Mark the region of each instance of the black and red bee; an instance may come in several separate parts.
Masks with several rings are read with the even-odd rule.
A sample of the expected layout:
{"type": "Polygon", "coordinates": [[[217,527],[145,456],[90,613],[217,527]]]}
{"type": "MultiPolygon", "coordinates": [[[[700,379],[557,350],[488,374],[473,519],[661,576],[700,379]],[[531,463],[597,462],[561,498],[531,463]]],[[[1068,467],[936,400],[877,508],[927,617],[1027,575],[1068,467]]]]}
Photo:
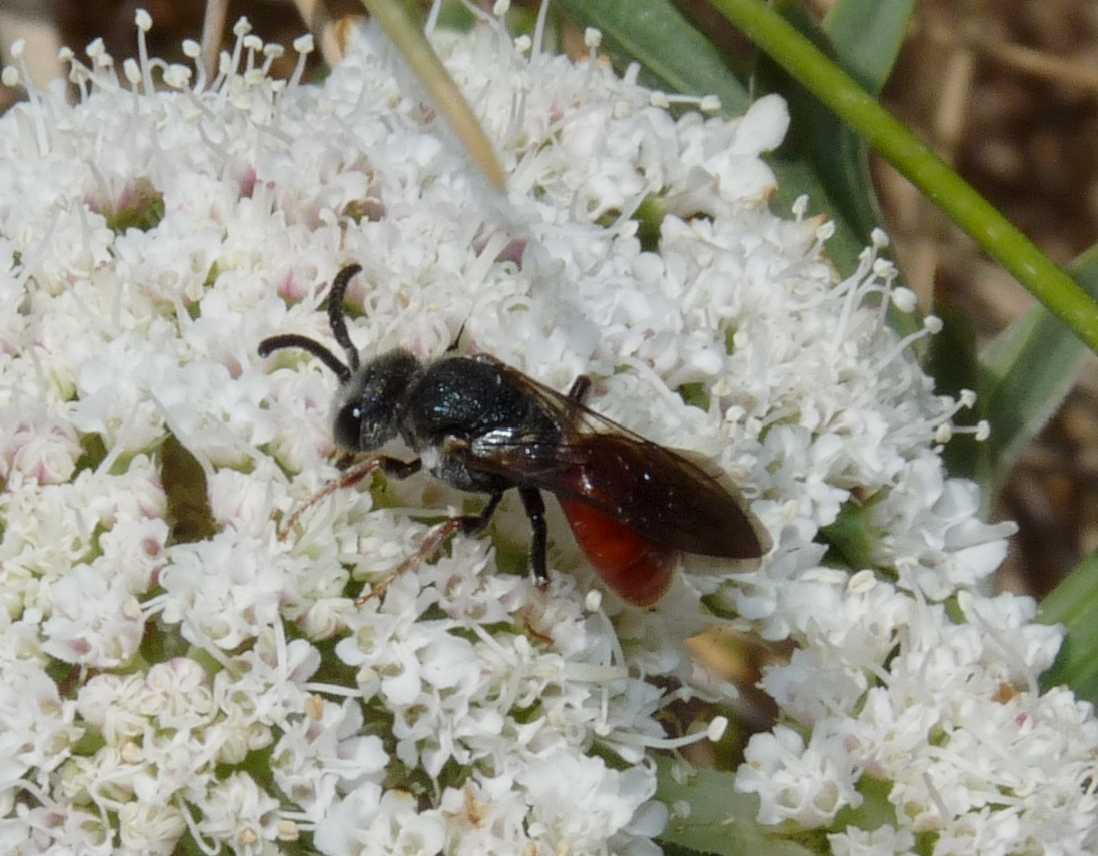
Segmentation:
{"type": "Polygon", "coordinates": [[[443,356],[425,365],[405,349],[393,349],[364,364],[349,338],[343,314],[343,299],[349,280],[362,268],[350,264],[335,277],[329,296],[329,321],[335,339],[347,354],[348,366],[316,340],[292,334],[269,337],[258,346],[261,357],[286,347],[302,348],[323,361],[341,381],[332,416],[336,445],[353,454],[371,453],[398,435],[419,457],[409,461],[378,455],[340,483],[349,484],[377,468],[396,478],[408,477],[424,467],[435,477],[460,490],[489,495],[482,513],[453,518],[450,531],[476,533],[486,527],[507,489],[517,489],[532,527],[531,566],[536,582],[546,584],[546,528],[542,490],[556,496],[580,546],[608,586],[626,601],[643,607],[655,604],[668,588],[682,552],[750,563],[769,550],[769,537],[732,488],[684,454],[648,441],[583,404],[591,382],[580,375],[565,396],[486,354],[443,356]]]}

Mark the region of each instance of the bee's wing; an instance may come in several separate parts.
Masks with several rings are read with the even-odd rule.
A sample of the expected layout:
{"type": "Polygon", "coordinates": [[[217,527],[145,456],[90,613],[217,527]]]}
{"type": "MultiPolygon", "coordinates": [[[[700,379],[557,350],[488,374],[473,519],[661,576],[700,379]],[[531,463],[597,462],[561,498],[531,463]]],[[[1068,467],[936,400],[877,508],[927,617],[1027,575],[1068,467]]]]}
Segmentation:
{"type": "Polygon", "coordinates": [[[689,453],[685,454],[660,446],[516,370],[498,363],[512,382],[524,385],[561,427],[559,438],[529,437],[509,427],[488,432],[470,441],[462,456],[470,468],[501,474],[522,484],[551,492],[563,499],[587,503],[635,529],[648,540],[684,552],[744,561],[758,559],[769,549],[770,541],[764,529],[748,510],[745,501],[723,473],[689,453]]]}

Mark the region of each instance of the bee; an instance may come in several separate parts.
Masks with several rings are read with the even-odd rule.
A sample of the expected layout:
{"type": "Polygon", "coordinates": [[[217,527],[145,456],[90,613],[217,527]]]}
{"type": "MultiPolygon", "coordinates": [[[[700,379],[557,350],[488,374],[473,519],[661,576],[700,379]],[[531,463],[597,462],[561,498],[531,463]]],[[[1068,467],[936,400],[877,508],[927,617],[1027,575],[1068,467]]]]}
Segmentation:
{"type": "Polygon", "coordinates": [[[349,280],[362,269],[355,263],[342,269],[333,281],[327,306],[332,334],[347,356],[346,365],[319,341],[293,333],[265,338],[257,349],[262,358],[281,348],[301,348],[321,360],[340,380],[331,417],[335,444],[351,456],[370,455],[366,465],[349,472],[337,485],[351,484],[377,469],[394,478],[406,478],[423,469],[458,490],[488,495],[481,513],[454,517],[430,548],[452,533],[476,534],[486,528],[507,490],[517,489],[532,530],[530,564],[534,580],[543,587],[549,581],[546,563],[547,531],[543,493],[555,495],[580,547],[608,587],[629,603],[642,608],[656,604],[669,587],[682,553],[733,561],[739,570],[754,563],[770,549],[769,536],[734,487],[695,456],[651,442],[585,405],[592,380],[581,374],[564,395],[488,354],[458,355],[450,351],[427,364],[400,347],[363,362],[348,336],[342,302],[349,280]],[[373,453],[398,435],[417,456],[411,461],[373,453]]]}

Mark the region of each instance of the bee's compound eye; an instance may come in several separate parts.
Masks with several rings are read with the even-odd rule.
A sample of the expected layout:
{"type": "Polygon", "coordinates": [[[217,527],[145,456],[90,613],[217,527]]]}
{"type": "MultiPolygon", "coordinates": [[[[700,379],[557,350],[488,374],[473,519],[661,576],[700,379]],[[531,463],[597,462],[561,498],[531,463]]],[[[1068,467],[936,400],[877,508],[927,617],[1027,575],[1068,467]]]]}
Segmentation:
{"type": "Polygon", "coordinates": [[[362,406],[357,402],[349,402],[338,409],[334,420],[333,429],[334,438],[337,445],[343,448],[356,451],[361,449],[362,406]]]}

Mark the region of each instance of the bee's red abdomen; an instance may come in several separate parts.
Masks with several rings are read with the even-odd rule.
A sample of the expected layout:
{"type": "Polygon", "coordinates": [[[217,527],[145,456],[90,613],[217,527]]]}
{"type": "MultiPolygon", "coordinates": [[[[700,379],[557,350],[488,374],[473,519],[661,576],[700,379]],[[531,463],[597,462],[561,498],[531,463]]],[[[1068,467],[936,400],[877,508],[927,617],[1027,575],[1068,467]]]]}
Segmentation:
{"type": "Polygon", "coordinates": [[[655,604],[670,587],[678,551],[651,542],[635,529],[590,505],[579,501],[560,499],[560,503],[577,541],[592,564],[609,587],[625,600],[636,606],[645,607],[655,604]]]}

